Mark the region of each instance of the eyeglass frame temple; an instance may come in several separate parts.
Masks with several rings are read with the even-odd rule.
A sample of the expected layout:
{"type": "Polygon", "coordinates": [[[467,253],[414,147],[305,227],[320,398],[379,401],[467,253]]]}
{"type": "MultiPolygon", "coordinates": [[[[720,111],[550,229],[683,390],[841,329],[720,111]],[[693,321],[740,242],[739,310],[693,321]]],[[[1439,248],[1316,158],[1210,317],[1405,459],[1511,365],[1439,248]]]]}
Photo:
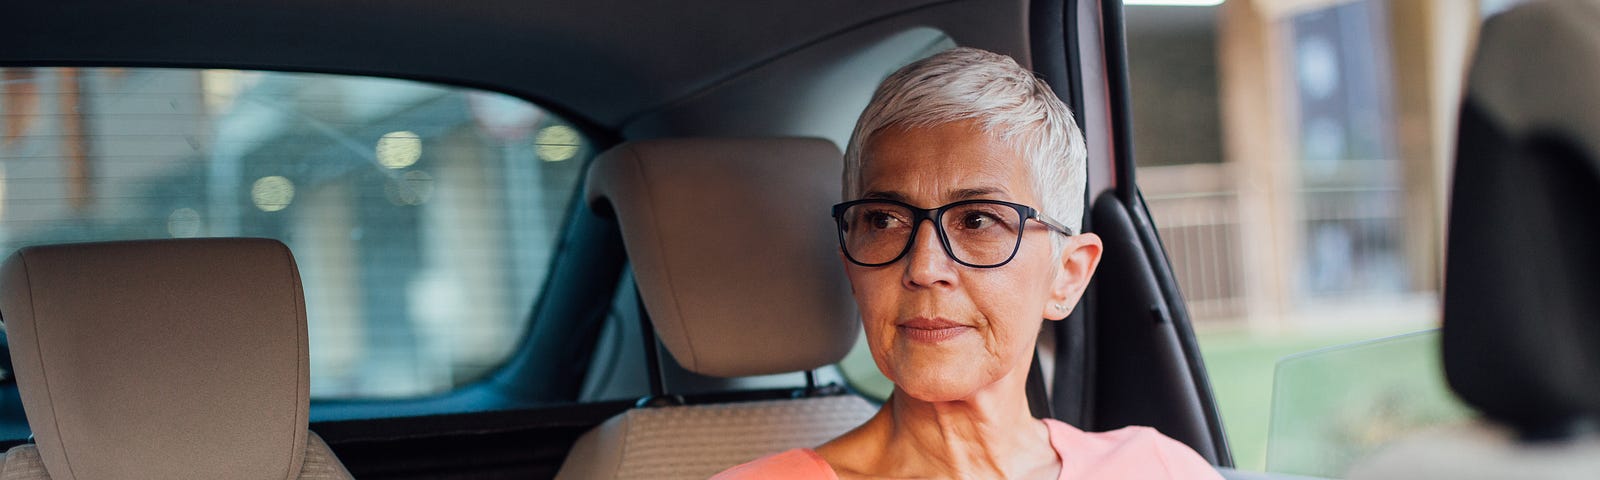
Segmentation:
{"type": "Polygon", "coordinates": [[[1027,217],[1038,221],[1042,224],[1060,233],[1069,236],[1075,236],[1073,229],[1045,216],[1036,209],[1023,205],[1029,209],[1027,217]]]}

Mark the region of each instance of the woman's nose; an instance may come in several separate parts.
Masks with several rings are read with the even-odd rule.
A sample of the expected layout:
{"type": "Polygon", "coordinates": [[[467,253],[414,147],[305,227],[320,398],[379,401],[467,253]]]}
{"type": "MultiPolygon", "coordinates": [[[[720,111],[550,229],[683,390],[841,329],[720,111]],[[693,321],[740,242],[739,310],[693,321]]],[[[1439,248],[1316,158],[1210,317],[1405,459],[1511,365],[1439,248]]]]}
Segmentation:
{"type": "Polygon", "coordinates": [[[925,220],[929,223],[918,228],[907,253],[907,264],[903,280],[907,287],[922,287],[953,284],[955,277],[955,263],[944,250],[938,237],[934,223],[930,220],[925,220]]]}

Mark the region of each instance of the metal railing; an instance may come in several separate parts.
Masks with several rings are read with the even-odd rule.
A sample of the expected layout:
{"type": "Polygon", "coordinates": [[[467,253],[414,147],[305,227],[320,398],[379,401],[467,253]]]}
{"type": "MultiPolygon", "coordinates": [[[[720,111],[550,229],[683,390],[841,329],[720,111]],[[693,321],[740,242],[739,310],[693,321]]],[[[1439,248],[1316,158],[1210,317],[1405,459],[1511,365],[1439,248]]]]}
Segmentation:
{"type": "Polygon", "coordinates": [[[1244,321],[1253,305],[1285,305],[1303,297],[1312,299],[1386,293],[1405,293],[1410,289],[1405,246],[1401,243],[1408,230],[1403,205],[1405,190],[1396,186],[1295,188],[1292,193],[1295,206],[1287,211],[1288,218],[1260,218],[1242,213],[1270,211],[1243,204],[1232,165],[1222,164],[1195,164],[1178,166],[1140,168],[1141,189],[1192,317],[1199,323],[1220,326],[1244,321]],[[1286,282],[1263,293],[1246,287],[1250,279],[1246,268],[1275,269],[1286,282]],[[1244,245],[1271,245],[1287,254],[1276,256],[1248,253],[1244,245]],[[1242,238],[1252,232],[1281,232],[1253,243],[1242,238]],[[1250,295],[1280,295],[1293,298],[1257,299],[1250,295]],[[1290,228],[1279,228],[1271,222],[1291,222],[1290,228]]]}

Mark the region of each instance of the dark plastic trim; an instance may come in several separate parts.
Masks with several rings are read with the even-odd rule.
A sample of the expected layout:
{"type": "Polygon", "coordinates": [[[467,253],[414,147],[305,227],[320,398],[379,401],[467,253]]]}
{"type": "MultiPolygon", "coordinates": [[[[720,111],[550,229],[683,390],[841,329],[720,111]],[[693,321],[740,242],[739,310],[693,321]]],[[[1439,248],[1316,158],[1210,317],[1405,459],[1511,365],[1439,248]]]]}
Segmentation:
{"type": "Polygon", "coordinates": [[[1128,66],[1123,7],[1119,0],[1102,0],[1102,25],[1109,94],[1110,120],[1113,147],[1111,152],[1116,169],[1116,191],[1120,200],[1126,205],[1135,205],[1136,185],[1134,153],[1132,147],[1132,110],[1130,98],[1130,75],[1128,66]]]}
{"type": "Polygon", "coordinates": [[[1136,191],[1136,206],[1128,209],[1152,267],[1152,272],[1167,309],[1158,313],[1163,314],[1165,320],[1173,324],[1185,358],[1190,367],[1193,382],[1197,389],[1203,415],[1210,428],[1212,442],[1216,449],[1218,466],[1231,468],[1235,466],[1218,407],[1214,395],[1188,310],[1177,284],[1157,231],[1149,217],[1148,208],[1141,193],[1136,191]]]}
{"type": "Polygon", "coordinates": [[[1234,463],[1197,341],[1193,332],[1191,320],[1155,227],[1149,217],[1148,208],[1136,184],[1136,166],[1131,133],[1132,126],[1131,87],[1127,53],[1123,6],[1116,0],[1103,0],[1102,21],[1109,88],[1113,148],[1112,152],[1117,178],[1115,189],[1117,199],[1125,205],[1139,235],[1165,306],[1166,320],[1172,322],[1199,395],[1203,415],[1208,425],[1212,442],[1216,450],[1218,466],[1232,467],[1234,463]]]}

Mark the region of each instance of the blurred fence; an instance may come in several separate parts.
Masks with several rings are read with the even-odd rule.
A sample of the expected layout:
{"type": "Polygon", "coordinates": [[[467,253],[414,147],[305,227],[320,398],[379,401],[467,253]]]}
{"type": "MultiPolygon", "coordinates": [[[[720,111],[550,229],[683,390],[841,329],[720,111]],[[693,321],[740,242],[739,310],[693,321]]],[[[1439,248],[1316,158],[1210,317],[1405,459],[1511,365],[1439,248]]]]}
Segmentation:
{"type": "Polygon", "coordinates": [[[1403,209],[1404,191],[1397,187],[1326,187],[1293,189],[1294,207],[1279,210],[1290,217],[1275,220],[1292,224],[1288,229],[1269,224],[1276,219],[1247,216],[1240,212],[1266,212],[1274,209],[1241,204],[1236,171],[1228,164],[1194,164],[1139,168],[1139,183],[1192,318],[1204,328],[1243,324],[1253,305],[1293,305],[1301,301],[1402,294],[1411,288],[1403,242],[1407,230],[1403,209]],[[1259,293],[1247,288],[1247,266],[1283,273],[1268,278],[1284,278],[1286,283],[1259,293]],[[1252,232],[1280,232],[1288,235],[1252,244],[1274,246],[1287,254],[1279,256],[1246,252],[1244,237],[1252,232]],[[1293,298],[1249,298],[1260,294],[1275,294],[1293,298]],[[1279,258],[1288,265],[1270,263],[1279,258]]]}
{"type": "Polygon", "coordinates": [[[1157,226],[1173,270],[1192,316],[1199,321],[1217,322],[1240,318],[1245,314],[1245,293],[1241,274],[1239,212],[1237,195],[1232,192],[1206,192],[1202,193],[1151,195],[1145,197],[1153,219],[1157,226]]]}
{"type": "Polygon", "coordinates": [[[1140,182],[1147,204],[1192,317],[1201,324],[1232,323],[1243,319],[1247,306],[1241,258],[1239,199],[1225,164],[1192,164],[1176,166],[1139,168],[1140,182]]]}

